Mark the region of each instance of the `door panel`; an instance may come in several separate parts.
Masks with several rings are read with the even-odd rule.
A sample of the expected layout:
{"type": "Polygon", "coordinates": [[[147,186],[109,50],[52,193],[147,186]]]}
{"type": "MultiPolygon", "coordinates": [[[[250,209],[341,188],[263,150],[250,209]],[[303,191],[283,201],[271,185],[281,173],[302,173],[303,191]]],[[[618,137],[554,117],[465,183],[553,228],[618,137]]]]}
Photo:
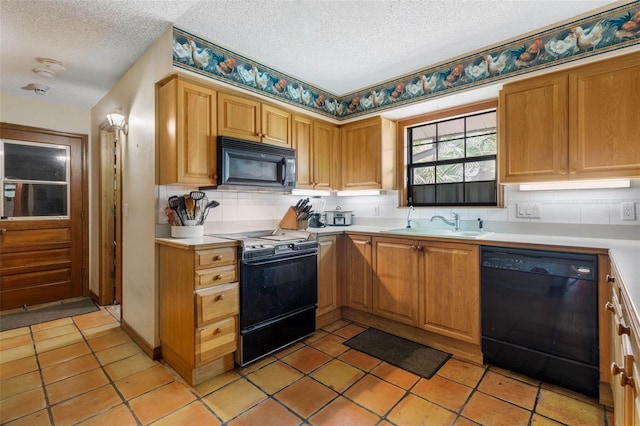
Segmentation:
{"type": "Polygon", "coordinates": [[[86,136],[71,134],[4,123],[0,123],[0,137],[5,142],[20,141],[69,147],[69,207],[68,216],[54,219],[45,217],[41,219],[37,217],[5,219],[0,219],[0,310],[3,310],[89,295],[88,282],[84,282],[83,271],[87,269],[88,255],[88,229],[85,212],[87,208],[86,167],[86,136]]]}

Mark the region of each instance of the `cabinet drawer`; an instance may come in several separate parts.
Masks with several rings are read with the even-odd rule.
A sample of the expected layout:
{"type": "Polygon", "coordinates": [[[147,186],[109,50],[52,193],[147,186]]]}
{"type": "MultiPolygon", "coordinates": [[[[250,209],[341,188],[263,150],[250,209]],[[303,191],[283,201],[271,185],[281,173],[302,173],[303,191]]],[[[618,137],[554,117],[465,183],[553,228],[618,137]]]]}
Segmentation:
{"type": "Polygon", "coordinates": [[[235,351],[237,338],[235,317],[231,317],[222,320],[202,328],[196,329],[196,365],[203,364],[216,359],[224,355],[235,351]]]}
{"type": "Polygon", "coordinates": [[[238,314],[239,310],[239,292],[237,283],[225,284],[196,292],[196,303],[197,325],[201,326],[219,318],[225,317],[238,314]]]}
{"type": "Polygon", "coordinates": [[[195,288],[196,290],[215,285],[223,284],[238,281],[237,272],[237,268],[235,264],[208,269],[196,271],[195,278],[195,288]]]}
{"type": "Polygon", "coordinates": [[[218,248],[206,250],[201,250],[196,252],[195,265],[196,269],[200,269],[225,265],[234,264],[236,263],[236,255],[237,251],[236,247],[221,247],[223,248],[218,248]]]}

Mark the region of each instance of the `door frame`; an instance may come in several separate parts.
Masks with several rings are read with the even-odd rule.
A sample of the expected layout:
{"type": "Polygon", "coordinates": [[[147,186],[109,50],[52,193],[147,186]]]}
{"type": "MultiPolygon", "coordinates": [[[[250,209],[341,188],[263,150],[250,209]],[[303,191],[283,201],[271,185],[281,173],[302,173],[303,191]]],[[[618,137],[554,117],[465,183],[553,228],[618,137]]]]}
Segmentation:
{"type": "MultiPolygon", "coordinates": [[[[81,225],[80,225],[82,237],[81,242],[81,296],[95,298],[95,295],[91,294],[89,283],[90,276],[89,269],[89,199],[88,166],[87,159],[88,137],[86,134],[73,133],[10,123],[0,122],[0,137],[8,139],[31,142],[46,143],[51,143],[56,137],[76,139],[80,145],[80,158],[71,158],[72,174],[79,165],[81,177],[81,211],[80,215],[81,225]]],[[[4,224],[8,228],[21,222],[17,221],[5,221],[4,224]]],[[[79,219],[71,217],[73,221],[79,219]]]]}
{"type": "Polygon", "coordinates": [[[120,130],[113,131],[108,125],[100,126],[99,146],[100,145],[99,219],[99,303],[103,305],[122,304],[122,177],[121,173],[122,167],[122,146],[125,141],[126,135],[120,130]]]}

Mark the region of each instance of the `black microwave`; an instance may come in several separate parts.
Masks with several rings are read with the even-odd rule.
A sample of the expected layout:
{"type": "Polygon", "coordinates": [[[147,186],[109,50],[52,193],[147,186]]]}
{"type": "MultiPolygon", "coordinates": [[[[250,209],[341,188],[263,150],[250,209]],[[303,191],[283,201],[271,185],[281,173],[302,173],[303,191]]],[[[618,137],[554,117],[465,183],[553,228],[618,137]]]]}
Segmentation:
{"type": "Polygon", "coordinates": [[[237,139],[224,136],[217,136],[217,153],[218,189],[275,191],[280,192],[289,192],[295,187],[296,177],[296,163],[295,150],[288,148],[237,139]]]}

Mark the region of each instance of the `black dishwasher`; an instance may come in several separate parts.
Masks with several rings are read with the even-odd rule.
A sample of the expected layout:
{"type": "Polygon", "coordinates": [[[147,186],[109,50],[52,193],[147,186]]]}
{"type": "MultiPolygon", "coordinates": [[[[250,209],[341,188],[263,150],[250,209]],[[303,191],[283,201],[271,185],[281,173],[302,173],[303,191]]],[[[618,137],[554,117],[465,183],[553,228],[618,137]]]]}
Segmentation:
{"type": "Polygon", "coordinates": [[[483,247],[481,251],[481,284],[482,348],[485,362],[576,391],[594,397],[598,397],[599,372],[597,286],[597,256],[593,255],[534,250],[488,247],[483,247]]]}

